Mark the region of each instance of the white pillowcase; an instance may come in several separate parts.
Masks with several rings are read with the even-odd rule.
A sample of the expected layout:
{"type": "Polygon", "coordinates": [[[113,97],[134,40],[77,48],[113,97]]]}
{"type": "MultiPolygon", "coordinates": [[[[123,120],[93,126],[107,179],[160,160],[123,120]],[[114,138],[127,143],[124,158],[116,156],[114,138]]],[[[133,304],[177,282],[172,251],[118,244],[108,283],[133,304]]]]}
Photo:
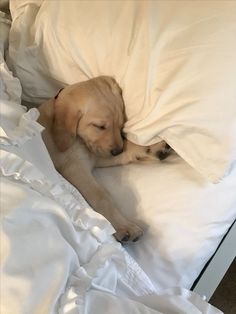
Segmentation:
{"type": "Polygon", "coordinates": [[[25,100],[39,103],[55,94],[61,86],[104,74],[114,76],[122,87],[128,120],[125,129],[128,138],[137,144],[148,145],[164,139],[192,166],[212,182],[217,182],[227,174],[236,157],[236,90],[235,86],[236,68],[236,1],[62,1],[39,1],[23,0],[10,2],[13,16],[13,23],[10,36],[9,62],[16,75],[20,78],[23,88],[23,96],[25,100]]]}

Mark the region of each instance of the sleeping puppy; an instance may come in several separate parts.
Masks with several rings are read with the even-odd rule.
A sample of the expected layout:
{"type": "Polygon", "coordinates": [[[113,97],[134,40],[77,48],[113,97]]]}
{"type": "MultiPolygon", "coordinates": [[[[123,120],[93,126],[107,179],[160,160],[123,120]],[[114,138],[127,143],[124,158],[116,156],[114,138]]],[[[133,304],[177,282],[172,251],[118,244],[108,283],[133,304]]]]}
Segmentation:
{"type": "Polygon", "coordinates": [[[108,192],[101,187],[96,181],[92,173],[93,167],[106,167],[140,161],[156,160],[156,158],[163,159],[168,155],[170,148],[164,141],[155,145],[148,147],[139,146],[123,139],[122,134],[122,129],[125,121],[124,106],[121,89],[113,78],[106,76],[101,76],[87,81],[68,86],[61,90],[55,98],[50,100],[39,107],[40,115],[38,122],[45,127],[42,136],[56,169],[73,185],[77,188],[92,207],[94,209],[108,219],[116,230],[115,236],[117,240],[122,242],[133,241],[137,241],[143,233],[140,227],[125,218],[116,207],[108,192]]]}

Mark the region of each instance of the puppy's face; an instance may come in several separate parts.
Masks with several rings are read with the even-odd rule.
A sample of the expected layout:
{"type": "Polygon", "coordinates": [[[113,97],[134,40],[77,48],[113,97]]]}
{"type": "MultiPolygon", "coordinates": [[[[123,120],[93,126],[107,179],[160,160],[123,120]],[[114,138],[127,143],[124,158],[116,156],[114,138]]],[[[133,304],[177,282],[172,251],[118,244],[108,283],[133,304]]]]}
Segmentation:
{"type": "Polygon", "coordinates": [[[121,131],[124,123],[123,114],[119,104],[113,103],[114,108],[110,108],[110,102],[107,104],[97,106],[95,104],[91,106],[86,113],[82,114],[80,121],[78,124],[77,133],[87,146],[89,150],[98,156],[104,157],[112,155],[117,155],[123,151],[123,140],[121,135],[121,131]]]}
{"type": "Polygon", "coordinates": [[[53,131],[54,139],[60,151],[64,151],[71,146],[77,135],[82,139],[90,151],[98,156],[105,157],[112,155],[117,155],[123,151],[123,141],[121,133],[124,123],[124,105],[121,90],[115,80],[109,77],[99,77],[94,79],[67,87],[59,94],[58,98],[55,102],[55,113],[53,131]]]}

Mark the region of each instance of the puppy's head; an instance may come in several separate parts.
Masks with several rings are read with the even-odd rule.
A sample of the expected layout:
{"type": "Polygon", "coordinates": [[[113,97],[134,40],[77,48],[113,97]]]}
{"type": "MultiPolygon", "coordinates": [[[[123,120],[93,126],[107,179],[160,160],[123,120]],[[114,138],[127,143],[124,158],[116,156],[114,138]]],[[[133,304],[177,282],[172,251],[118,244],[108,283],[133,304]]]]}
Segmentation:
{"type": "Polygon", "coordinates": [[[106,157],[112,155],[117,155],[123,151],[123,141],[121,133],[124,123],[124,106],[121,89],[113,78],[105,76],[101,76],[93,79],[66,87],[59,94],[54,105],[54,119],[52,132],[55,143],[60,151],[66,151],[74,142],[77,135],[82,139],[90,151],[96,155],[106,157]]]}

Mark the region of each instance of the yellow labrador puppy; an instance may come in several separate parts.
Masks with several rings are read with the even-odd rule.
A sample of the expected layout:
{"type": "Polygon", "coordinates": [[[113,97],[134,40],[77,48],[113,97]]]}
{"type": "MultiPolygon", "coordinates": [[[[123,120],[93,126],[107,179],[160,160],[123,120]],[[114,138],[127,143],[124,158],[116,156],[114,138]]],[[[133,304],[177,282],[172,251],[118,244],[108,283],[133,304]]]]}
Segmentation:
{"type": "Polygon", "coordinates": [[[155,145],[148,147],[139,146],[123,140],[121,132],[124,124],[124,104],[121,89],[113,78],[105,76],[101,76],[87,81],[68,86],[61,90],[55,98],[50,100],[39,107],[40,115],[38,122],[46,128],[43,132],[43,138],[56,169],[70,182],[79,190],[91,206],[110,221],[116,230],[115,236],[120,242],[133,241],[137,241],[143,233],[140,227],[125,218],[116,207],[108,192],[97,183],[92,173],[93,167],[105,167],[134,162],[141,160],[155,160],[156,158],[163,159],[168,155],[170,148],[164,141],[155,145]]]}

